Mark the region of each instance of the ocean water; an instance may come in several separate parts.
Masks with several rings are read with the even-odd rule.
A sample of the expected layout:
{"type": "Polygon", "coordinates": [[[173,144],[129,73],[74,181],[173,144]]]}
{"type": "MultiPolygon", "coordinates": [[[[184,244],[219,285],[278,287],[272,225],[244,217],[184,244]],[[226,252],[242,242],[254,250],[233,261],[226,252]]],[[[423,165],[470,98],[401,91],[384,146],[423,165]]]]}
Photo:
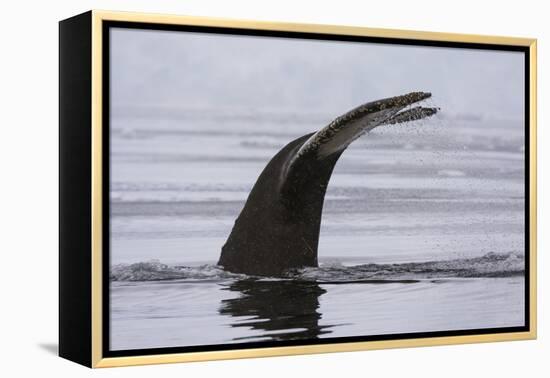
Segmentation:
{"type": "Polygon", "coordinates": [[[339,114],[277,110],[227,109],[185,109],[134,116],[115,113],[111,123],[111,305],[110,334],[111,350],[116,350],[369,335],[522,326],[524,319],[524,147],[523,121],[441,114],[432,119],[377,128],[352,144],[335,167],[325,200],[319,246],[320,268],[291,272],[285,277],[276,279],[230,274],[215,265],[222,247],[253,183],[272,156],[289,141],[322,127],[339,114]]]}

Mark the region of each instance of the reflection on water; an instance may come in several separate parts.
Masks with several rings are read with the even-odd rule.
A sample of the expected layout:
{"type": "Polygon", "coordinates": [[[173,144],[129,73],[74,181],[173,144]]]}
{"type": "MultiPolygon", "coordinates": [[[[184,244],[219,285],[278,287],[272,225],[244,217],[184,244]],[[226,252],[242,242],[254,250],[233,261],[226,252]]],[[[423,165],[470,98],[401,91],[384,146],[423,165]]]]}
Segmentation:
{"type": "Polygon", "coordinates": [[[360,336],[520,326],[524,323],[525,263],[524,256],[516,253],[490,253],[480,257],[420,262],[350,265],[357,260],[343,260],[339,263],[321,261],[320,267],[291,272],[283,279],[268,279],[229,273],[212,264],[192,266],[168,265],[155,261],[113,266],[111,270],[111,301],[110,346],[115,350],[225,344],[249,342],[277,342],[360,336]]]}
{"type": "Polygon", "coordinates": [[[295,281],[267,281],[248,279],[235,281],[224,289],[240,293],[240,297],[222,300],[219,310],[220,315],[225,315],[233,318],[230,327],[245,327],[251,330],[261,332],[258,336],[237,337],[232,340],[247,340],[256,339],[264,341],[278,341],[298,339],[313,339],[325,334],[331,333],[331,325],[318,325],[322,315],[319,311],[319,297],[327,292],[315,282],[295,281]]]}
{"type": "Polygon", "coordinates": [[[521,275],[500,275],[496,277],[453,277],[420,279],[415,283],[404,283],[387,280],[385,284],[360,282],[354,283],[332,281],[320,283],[302,279],[271,281],[240,278],[196,278],[154,281],[111,281],[111,299],[110,346],[112,350],[140,349],[256,342],[278,342],[346,337],[521,326],[524,322],[525,308],[525,277],[521,275]]]}

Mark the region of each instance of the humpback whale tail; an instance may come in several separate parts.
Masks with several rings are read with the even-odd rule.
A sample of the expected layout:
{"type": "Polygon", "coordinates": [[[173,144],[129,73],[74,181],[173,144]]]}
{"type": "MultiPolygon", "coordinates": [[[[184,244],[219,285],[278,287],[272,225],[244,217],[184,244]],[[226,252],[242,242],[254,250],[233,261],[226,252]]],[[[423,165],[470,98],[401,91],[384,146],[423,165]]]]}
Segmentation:
{"type": "Polygon", "coordinates": [[[365,133],[381,125],[396,124],[430,117],[437,112],[437,108],[418,106],[406,109],[411,105],[431,97],[431,93],[421,92],[413,92],[408,94],[375,101],[364,104],[338,117],[317,132],[305,135],[289,143],[272,158],[258,178],[222,250],[218,264],[225,269],[233,272],[264,276],[279,276],[289,269],[317,266],[317,252],[322,211],[326,189],[334,167],[343,151],[355,140],[365,133]]]}

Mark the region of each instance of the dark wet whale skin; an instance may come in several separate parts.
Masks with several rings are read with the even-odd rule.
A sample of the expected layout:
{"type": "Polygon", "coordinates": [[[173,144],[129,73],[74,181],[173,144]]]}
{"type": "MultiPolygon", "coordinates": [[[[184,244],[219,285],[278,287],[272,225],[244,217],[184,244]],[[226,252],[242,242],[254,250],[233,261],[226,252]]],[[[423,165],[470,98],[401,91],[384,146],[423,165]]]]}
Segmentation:
{"type": "Polygon", "coordinates": [[[273,157],[261,174],[253,188],[241,213],[236,221],[229,237],[222,249],[218,265],[231,272],[260,276],[282,276],[287,270],[318,266],[317,253],[322,212],[325,194],[334,166],[347,146],[366,132],[380,125],[402,123],[429,117],[437,113],[438,108],[428,108],[420,106],[403,111],[407,106],[431,97],[431,93],[423,92],[412,92],[407,94],[363,104],[342,115],[317,132],[305,135],[289,143],[273,157]]]}
{"type": "Polygon", "coordinates": [[[222,250],[218,264],[231,272],[265,276],[280,276],[287,270],[292,268],[313,267],[318,266],[317,253],[322,212],[326,189],[336,163],[343,150],[321,160],[311,156],[301,160],[299,169],[286,170],[288,164],[300,148],[314,133],[303,136],[291,142],[275,155],[264,169],[254,186],[241,213],[235,222],[233,229],[222,250]]]}

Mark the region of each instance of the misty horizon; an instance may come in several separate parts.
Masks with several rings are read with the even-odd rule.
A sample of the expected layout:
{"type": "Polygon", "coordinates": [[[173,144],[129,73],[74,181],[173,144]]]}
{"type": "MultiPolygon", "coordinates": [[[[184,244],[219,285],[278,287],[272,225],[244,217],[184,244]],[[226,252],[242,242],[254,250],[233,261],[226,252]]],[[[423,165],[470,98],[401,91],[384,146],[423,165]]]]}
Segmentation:
{"type": "Polygon", "coordinates": [[[110,42],[118,47],[111,52],[112,71],[111,82],[113,117],[153,113],[177,116],[188,109],[215,108],[248,111],[294,111],[332,115],[336,116],[362,103],[414,91],[431,91],[434,96],[430,102],[442,108],[441,118],[502,118],[522,120],[524,116],[524,62],[523,53],[502,51],[378,44],[359,42],[326,41],[181,32],[136,30],[113,28],[110,42]]]}

